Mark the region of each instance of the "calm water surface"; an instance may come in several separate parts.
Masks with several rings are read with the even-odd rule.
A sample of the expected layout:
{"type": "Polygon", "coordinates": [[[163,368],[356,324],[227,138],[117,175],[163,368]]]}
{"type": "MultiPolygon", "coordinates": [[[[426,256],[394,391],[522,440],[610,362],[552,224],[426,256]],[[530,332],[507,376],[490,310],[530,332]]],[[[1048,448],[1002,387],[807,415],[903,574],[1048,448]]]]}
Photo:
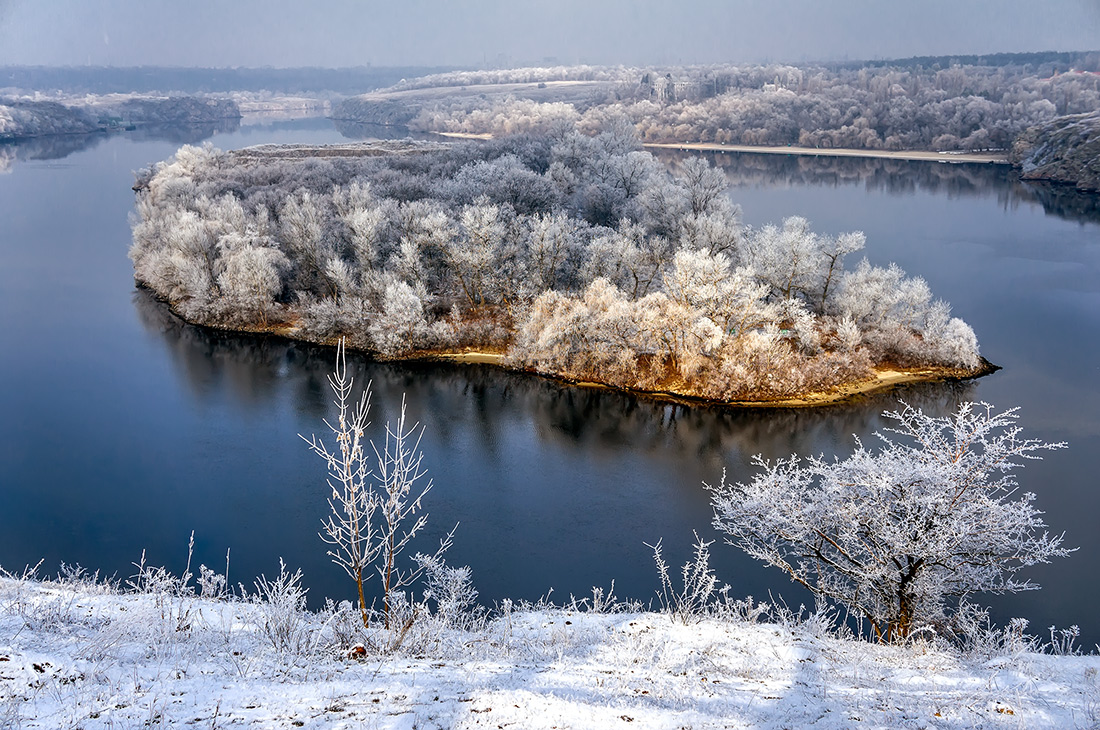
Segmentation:
{"type": "MultiPolygon", "coordinates": [[[[932,412],[947,413],[961,400],[986,400],[1000,407],[1019,406],[1028,436],[1071,444],[1021,471],[1022,489],[1035,492],[1051,527],[1081,549],[1070,558],[1029,572],[1043,591],[990,599],[997,617],[1026,616],[1034,629],[1080,623],[1088,646],[1100,639],[1094,608],[1098,601],[1100,428],[1100,226],[1096,200],[1070,191],[1023,186],[1003,167],[741,156],[711,158],[726,169],[747,224],[758,225],[804,214],[820,232],[866,231],[868,258],[919,274],[975,328],[986,356],[1006,369],[972,384],[917,387],[815,411],[741,411],[668,405],[470,366],[385,365],[354,360],[361,380],[373,380],[375,428],[394,415],[405,393],[411,415],[426,426],[423,449],[436,486],[427,499],[432,539],[459,522],[451,562],[470,565],[483,599],[580,596],[614,581],[618,596],[648,600],[657,586],[647,543],[662,538],[671,563],[684,560],[695,532],[714,540],[705,481],[750,479],[752,454],[841,453],[884,424],[878,415],[901,397],[932,412]]],[[[353,597],[343,573],[328,563],[316,530],[326,510],[323,466],[296,436],[321,430],[331,399],[325,384],[333,352],[282,340],[211,333],[182,324],[134,286],[128,251],[133,170],[170,156],[185,137],[167,139],[110,137],[81,150],[22,147],[0,154],[0,343],[0,565],[10,570],[42,559],[50,572],[63,560],[126,577],[144,549],[150,561],[182,570],[190,532],[196,533],[196,561],[221,568],[230,549],[230,580],[248,585],[257,574],[275,572],[279,556],[305,572],[313,600],[353,597]]],[[[243,127],[213,135],[214,145],[229,148],[269,142],[335,143],[346,138],[323,119],[243,127]]],[[[716,569],[735,595],[781,593],[793,604],[805,600],[780,574],[755,565],[730,547],[713,546],[716,569]]]]}

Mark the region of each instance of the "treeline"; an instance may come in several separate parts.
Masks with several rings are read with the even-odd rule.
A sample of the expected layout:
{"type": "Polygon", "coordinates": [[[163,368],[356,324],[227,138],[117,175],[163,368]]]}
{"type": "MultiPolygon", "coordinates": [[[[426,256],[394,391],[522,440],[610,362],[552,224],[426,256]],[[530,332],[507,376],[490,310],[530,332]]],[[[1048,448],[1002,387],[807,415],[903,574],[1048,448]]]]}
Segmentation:
{"type": "Polygon", "coordinates": [[[1,87],[78,94],[116,94],[120,93],[201,94],[252,91],[264,91],[299,94],[313,92],[331,92],[341,94],[355,94],[395,84],[406,78],[414,78],[445,71],[438,67],[359,67],[336,69],[322,68],[197,68],[147,66],[129,67],[81,66],[77,67],[3,66],[0,70],[1,87]]]}
{"type": "Polygon", "coordinates": [[[1056,73],[1074,70],[1100,71],[1100,52],[1042,51],[1038,52],[1021,52],[943,56],[918,56],[900,59],[843,62],[823,64],[828,67],[856,69],[864,67],[926,68],[937,70],[954,66],[1022,67],[1039,75],[1051,76],[1056,73]]]}
{"type": "Polygon", "coordinates": [[[417,89],[505,84],[538,83],[561,81],[627,81],[637,76],[634,70],[622,67],[609,67],[582,65],[573,66],[558,65],[549,67],[531,67],[511,69],[467,70],[449,71],[405,79],[392,86],[388,91],[401,91],[417,89]]]}
{"type": "MultiPolygon", "coordinates": [[[[516,116],[525,118],[521,130],[546,130],[563,119],[589,133],[605,127],[610,119],[629,119],[644,142],[706,142],[758,145],[795,145],[819,148],[969,150],[1006,149],[1023,130],[1062,115],[1090,112],[1100,108],[1100,74],[1047,63],[1024,63],[998,66],[957,65],[947,67],[914,65],[849,68],[801,67],[781,65],[699,67],[635,70],[631,83],[622,82],[623,69],[609,69],[602,91],[581,102],[539,103],[526,98],[443,99],[424,105],[409,125],[420,131],[504,134],[517,131],[516,116]]],[[[500,78],[536,79],[529,69],[497,74],[500,78]]],[[[456,75],[435,82],[447,86],[460,77],[474,83],[475,74],[456,75]]],[[[563,77],[562,71],[554,70],[552,78],[563,77]]],[[[584,74],[599,78],[590,69],[584,74]]]]}
{"type": "Polygon", "coordinates": [[[27,137],[67,134],[84,134],[97,131],[99,127],[95,118],[83,110],[55,102],[0,99],[0,142],[27,137]]]}
{"type": "Polygon", "coordinates": [[[85,134],[128,127],[156,125],[200,125],[240,118],[241,114],[236,103],[230,100],[189,97],[154,97],[129,96],[120,98],[97,99],[79,103],[0,98],[0,142],[52,135],[85,134]]]}
{"type": "Polygon", "coordinates": [[[639,147],[629,128],[621,126],[590,136],[564,128],[555,136],[516,136],[479,144],[442,145],[410,142],[325,148],[263,147],[227,153],[185,146],[170,160],[140,174],[131,254],[137,278],[193,323],[240,329],[273,330],[319,342],[346,336],[351,344],[390,357],[474,347],[504,354],[515,366],[637,389],[664,389],[723,400],[778,398],[865,378],[876,363],[927,364],[973,369],[981,363],[973,331],[932,296],[924,281],[865,261],[848,268],[845,260],[865,246],[863,234],[819,235],[800,217],[756,229],[741,225],[739,209],[727,198],[725,174],[698,158],[685,160],[672,172],[639,147]]]}

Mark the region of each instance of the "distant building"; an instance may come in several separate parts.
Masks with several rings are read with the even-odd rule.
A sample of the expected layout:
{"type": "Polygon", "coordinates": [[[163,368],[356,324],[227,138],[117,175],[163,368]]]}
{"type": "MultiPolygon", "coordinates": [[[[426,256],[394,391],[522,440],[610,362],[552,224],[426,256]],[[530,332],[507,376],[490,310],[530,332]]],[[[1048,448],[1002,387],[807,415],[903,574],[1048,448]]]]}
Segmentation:
{"type": "Polygon", "coordinates": [[[645,73],[642,78],[640,84],[643,96],[650,96],[655,101],[666,104],[689,99],[699,99],[715,95],[717,86],[713,78],[705,81],[678,81],[673,79],[669,72],[662,76],[655,73],[645,73]]]}

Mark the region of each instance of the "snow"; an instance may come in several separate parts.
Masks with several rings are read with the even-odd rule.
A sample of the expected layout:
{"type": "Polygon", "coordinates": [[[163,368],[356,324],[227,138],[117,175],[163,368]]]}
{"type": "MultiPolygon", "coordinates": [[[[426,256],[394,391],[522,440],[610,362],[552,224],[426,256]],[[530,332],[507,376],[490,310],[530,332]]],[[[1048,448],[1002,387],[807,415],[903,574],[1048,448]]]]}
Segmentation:
{"type": "Polygon", "coordinates": [[[732,616],[699,618],[685,624],[667,613],[622,611],[596,612],[543,605],[514,610],[508,605],[469,631],[446,627],[436,617],[422,615],[395,651],[378,650],[395,636],[379,628],[362,659],[352,658],[347,648],[355,611],[287,612],[251,598],[205,599],[184,591],[123,592],[88,581],[40,581],[11,577],[0,579],[0,728],[194,727],[333,728],[848,728],[1095,727],[1100,720],[1100,656],[1050,656],[1027,651],[1027,642],[1004,642],[1001,653],[985,657],[935,645],[886,646],[833,636],[813,620],[766,624],[732,616]]]}

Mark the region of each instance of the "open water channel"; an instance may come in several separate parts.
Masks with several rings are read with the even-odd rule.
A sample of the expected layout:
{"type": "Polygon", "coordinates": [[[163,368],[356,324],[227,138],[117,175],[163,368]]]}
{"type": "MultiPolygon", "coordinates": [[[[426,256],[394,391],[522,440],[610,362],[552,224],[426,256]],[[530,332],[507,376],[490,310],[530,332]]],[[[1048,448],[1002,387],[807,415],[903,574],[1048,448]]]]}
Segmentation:
{"type": "MultiPolygon", "coordinates": [[[[761,225],[794,214],[806,216],[818,232],[866,231],[868,258],[922,276],[975,329],[985,356],[1005,369],[973,383],[915,386],[819,410],[739,410],[671,405],[473,366],[376,364],[353,358],[360,381],[373,380],[375,429],[394,416],[404,393],[411,416],[426,426],[422,445],[435,488],[426,499],[431,539],[460,522],[449,560],[471,566],[482,601],[578,597],[614,583],[618,597],[650,600],[658,584],[647,543],[663,538],[669,563],[685,560],[695,532],[715,540],[705,481],[750,479],[752,455],[843,454],[886,424],[879,415],[901,399],[940,415],[962,400],[985,400],[1001,408],[1017,406],[1027,436],[1071,445],[1020,471],[1021,489],[1034,492],[1050,526],[1080,550],[1071,557],[1026,573],[1044,587],[1038,592],[978,599],[993,605],[996,619],[1025,616],[1034,630],[1079,623],[1086,648],[1100,640],[1100,579],[1100,207],[1095,196],[1018,183],[1009,167],[716,154],[748,224],[761,225]]],[[[333,351],[269,338],[214,333],[183,324],[133,284],[128,250],[133,170],[170,156],[184,138],[114,136],[74,151],[25,146],[0,148],[5,173],[0,175],[0,566],[15,572],[42,559],[45,573],[66,562],[126,578],[144,550],[148,561],[182,571],[192,530],[198,562],[223,570],[228,549],[232,584],[278,571],[278,558],[303,569],[314,606],[324,597],[353,598],[350,582],[328,559],[316,531],[327,509],[323,465],[297,436],[322,431],[331,400],[325,382],[333,351]]],[[[794,605],[806,600],[780,572],[763,568],[720,542],[712,546],[714,565],[733,596],[780,594],[794,605]]],[[[221,149],[273,142],[327,143],[347,140],[327,119],[241,126],[212,136],[221,149]]]]}

